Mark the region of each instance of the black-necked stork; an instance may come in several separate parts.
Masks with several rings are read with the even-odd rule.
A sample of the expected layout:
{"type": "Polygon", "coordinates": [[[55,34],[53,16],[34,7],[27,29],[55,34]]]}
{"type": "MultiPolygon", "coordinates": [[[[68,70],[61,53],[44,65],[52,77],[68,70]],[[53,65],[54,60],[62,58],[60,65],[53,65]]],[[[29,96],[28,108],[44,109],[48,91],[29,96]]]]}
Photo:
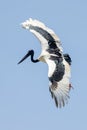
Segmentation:
{"type": "Polygon", "coordinates": [[[47,63],[48,65],[49,70],[48,71],[48,76],[50,84],[49,86],[49,90],[51,93],[52,98],[55,100],[55,103],[57,107],[61,107],[65,105],[67,103],[69,96],[69,92],[71,87],[70,78],[70,71],[71,59],[69,55],[70,54],[63,54],[63,49],[62,49],[60,40],[56,34],[55,35],[54,31],[45,26],[43,23],[37,20],[34,20],[30,18],[30,19],[22,23],[22,27],[26,29],[29,29],[39,40],[41,44],[42,50],[41,54],[38,59],[34,60],[33,58],[34,54],[34,52],[33,50],[29,50],[28,52],[22,59],[18,64],[19,64],[23,61],[29,56],[31,56],[31,61],[35,63],[41,61],[47,63]]]}

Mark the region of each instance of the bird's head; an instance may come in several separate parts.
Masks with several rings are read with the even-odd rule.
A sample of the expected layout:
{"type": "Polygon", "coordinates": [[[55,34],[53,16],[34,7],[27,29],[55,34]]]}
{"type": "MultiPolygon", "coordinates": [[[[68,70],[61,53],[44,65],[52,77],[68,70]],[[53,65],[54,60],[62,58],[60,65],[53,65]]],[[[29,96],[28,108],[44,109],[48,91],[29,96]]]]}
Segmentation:
{"type": "Polygon", "coordinates": [[[31,55],[35,54],[34,53],[34,51],[33,50],[29,50],[27,53],[18,63],[19,64],[22,62],[31,55]]]}

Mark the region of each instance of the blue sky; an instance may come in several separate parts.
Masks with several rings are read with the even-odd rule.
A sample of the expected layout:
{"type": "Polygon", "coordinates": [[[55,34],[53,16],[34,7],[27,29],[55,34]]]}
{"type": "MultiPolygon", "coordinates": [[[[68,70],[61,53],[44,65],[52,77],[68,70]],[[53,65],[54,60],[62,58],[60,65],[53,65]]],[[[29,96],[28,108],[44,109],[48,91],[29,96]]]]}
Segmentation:
{"type": "Polygon", "coordinates": [[[50,130],[57,129],[66,130],[74,130],[79,129],[77,130],[87,129],[87,87],[86,83],[87,77],[87,68],[86,70],[87,62],[87,0],[72,0],[74,1],[66,0],[67,1],[61,0],[43,0],[45,1],[37,0],[14,0],[16,1],[8,0],[4,0],[0,2],[0,35],[1,33],[0,42],[0,101],[0,130],[50,130]],[[51,98],[48,87],[49,82],[47,77],[48,71],[47,65],[43,63],[34,64],[30,62],[30,59],[28,59],[20,65],[16,64],[29,49],[34,49],[36,59],[39,55],[41,50],[40,45],[37,39],[28,31],[21,28],[20,23],[31,17],[40,20],[45,23],[48,27],[52,28],[60,38],[63,46],[64,52],[68,52],[72,58],[72,76],[71,81],[74,88],[70,93],[70,99],[68,105],[61,109],[56,109],[54,102],[51,98]]]}

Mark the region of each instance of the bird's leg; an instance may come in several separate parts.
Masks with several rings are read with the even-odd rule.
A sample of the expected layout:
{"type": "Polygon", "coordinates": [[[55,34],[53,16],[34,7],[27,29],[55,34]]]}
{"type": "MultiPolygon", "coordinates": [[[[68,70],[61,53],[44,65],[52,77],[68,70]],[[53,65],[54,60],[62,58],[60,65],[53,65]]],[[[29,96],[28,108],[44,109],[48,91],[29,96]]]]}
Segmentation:
{"type": "Polygon", "coordinates": [[[71,90],[72,87],[74,89],[71,84],[70,82],[69,86],[69,90],[71,90]]]}

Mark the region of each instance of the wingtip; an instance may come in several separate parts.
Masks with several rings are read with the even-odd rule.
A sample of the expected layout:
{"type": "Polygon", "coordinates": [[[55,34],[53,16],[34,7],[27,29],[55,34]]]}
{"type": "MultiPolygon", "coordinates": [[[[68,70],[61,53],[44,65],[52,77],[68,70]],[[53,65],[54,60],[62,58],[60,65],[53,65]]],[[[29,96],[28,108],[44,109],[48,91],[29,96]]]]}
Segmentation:
{"type": "Polygon", "coordinates": [[[22,28],[29,29],[30,24],[29,20],[25,20],[27,21],[21,23],[20,26],[21,24],[22,28]]]}

